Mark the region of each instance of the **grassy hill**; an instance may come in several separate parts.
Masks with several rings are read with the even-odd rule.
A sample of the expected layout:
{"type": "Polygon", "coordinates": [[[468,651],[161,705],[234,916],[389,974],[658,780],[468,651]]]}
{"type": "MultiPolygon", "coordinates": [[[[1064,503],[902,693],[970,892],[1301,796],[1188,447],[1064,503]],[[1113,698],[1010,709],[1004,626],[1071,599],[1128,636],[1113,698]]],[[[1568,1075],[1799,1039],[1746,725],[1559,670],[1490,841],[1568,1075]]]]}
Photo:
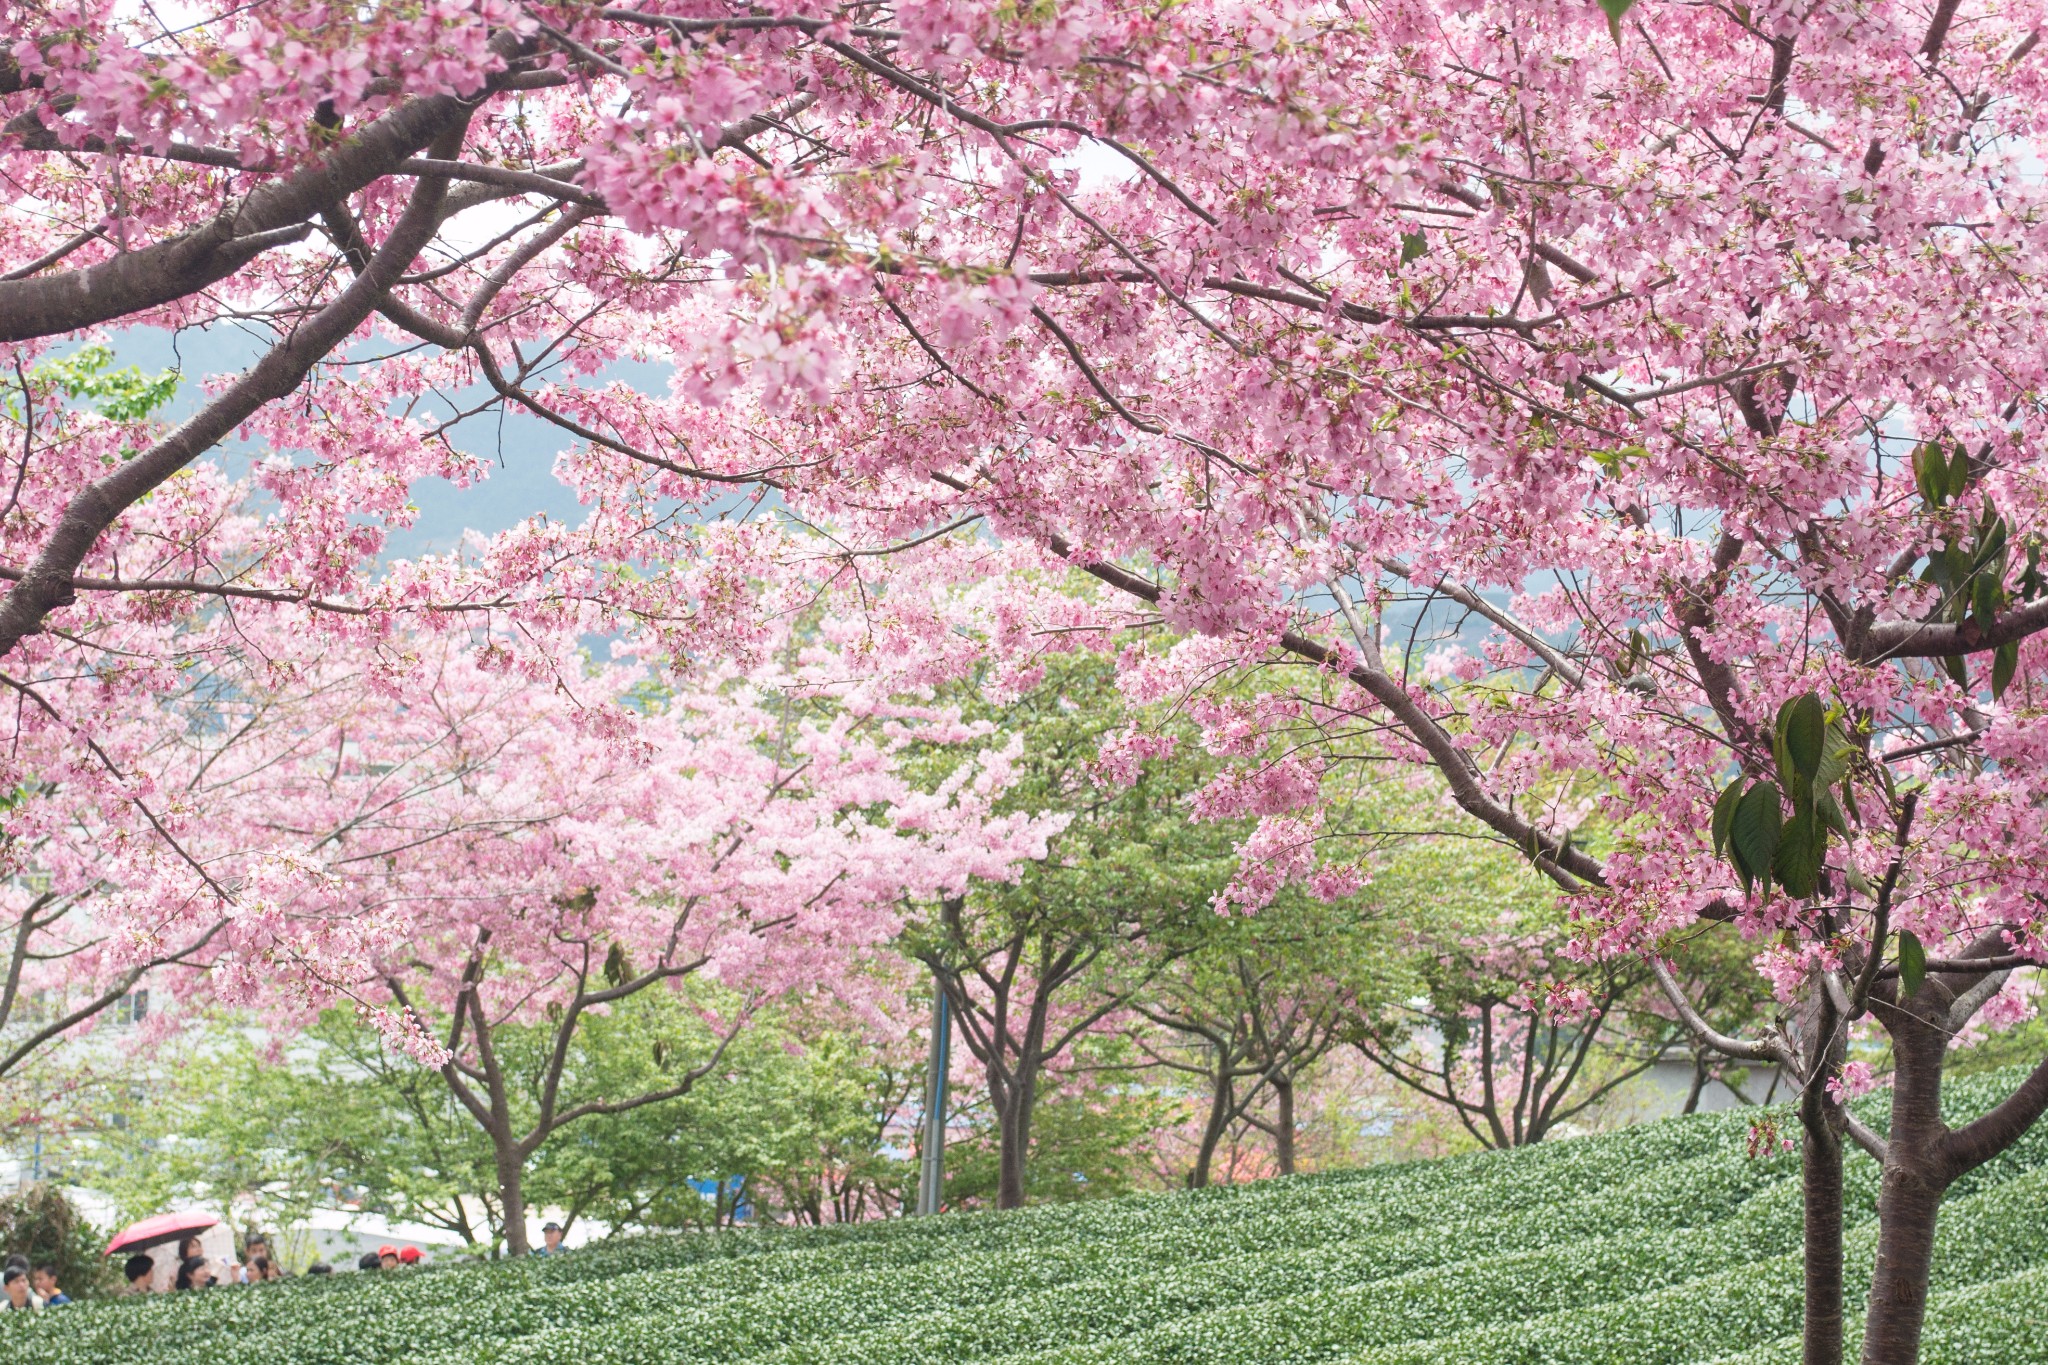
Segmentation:
{"type": "MultiPolygon", "coordinates": [[[[550,1260],[356,1276],[0,1317],[0,1360],[13,1365],[496,1365],[624,1365],[741,1361],[780,1365],[946,1365],[974,1361],[1068,1365],[1228,1365],[1312,1361],[1362,1365],[1758,1365],[1797,1361],[1799,1220],[1796,1155],[1746,1156],[1747,1114],[1693,1117],[1529,1149],[1175,1195],[857,1227],[628,1239],[550,1260]]],[[[2019,1149],[1958,1185],[1943,1213],[1925,1360],[1941,1365],[2048,1363],[2048,1127],[2038,1127],[2019,1149]]],[[[1859,1155],[1849,1169],[1851,1280],[1866,1280],[1874,1238],[1875,1166],[1859,1155]]],[[[2017,1078],[2006,1074],[1950,1086],[1955,1118],[1978,1112],[2017,1078]]]]}

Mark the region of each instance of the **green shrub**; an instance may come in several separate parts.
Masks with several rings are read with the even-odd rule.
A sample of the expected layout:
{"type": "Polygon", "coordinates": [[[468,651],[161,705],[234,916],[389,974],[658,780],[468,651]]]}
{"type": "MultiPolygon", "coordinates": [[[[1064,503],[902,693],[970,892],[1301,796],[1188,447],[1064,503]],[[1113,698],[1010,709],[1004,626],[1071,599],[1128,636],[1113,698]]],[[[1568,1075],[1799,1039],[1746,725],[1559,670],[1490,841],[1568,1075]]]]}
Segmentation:
{"type": "Polygon", "coordinates": [[[102,1252],[107,1235],[80,1216],[57,1187],[46,1183],[29,1184],[15,1194],[0,1199],[0,1251],[26,1255],[34,1266],[51,1266],[56,1270],[59,1286],[74,1299],[82,1300],[110,1292],[118,1285],[118,1276],[102,1252]]]}

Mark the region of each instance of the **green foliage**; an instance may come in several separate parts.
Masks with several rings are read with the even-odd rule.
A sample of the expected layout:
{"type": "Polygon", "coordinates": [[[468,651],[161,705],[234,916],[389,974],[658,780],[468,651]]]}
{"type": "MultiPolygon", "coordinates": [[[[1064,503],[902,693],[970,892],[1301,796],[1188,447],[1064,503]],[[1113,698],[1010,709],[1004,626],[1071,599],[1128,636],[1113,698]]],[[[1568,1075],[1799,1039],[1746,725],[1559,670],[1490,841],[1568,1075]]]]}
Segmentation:
{"type": "Polygon", "coordinates": [[[112,348],[100,343],[89,343],[68,356],[44,360],[35,367],[30,379],[52,384],[71,399],[86,402],[101,415],[116,422],[138,422],[150,417],[171,400],[181,379],[176,371],[147,376],[135,365],[114,369],[112,348]]]}
{"type": "MultiPolygon", "coordinates": [[[[1606,1136],[1459,1158],[1210,1190],[903,1222],[625,1239],[554,1258],[127,1301],[0,1321],[0,1356],[14,1365],[87,1365],[144,1358],[154,1365],[511,1365],[750,1361],[783,1365],[936,1365],[975,1360],[1064,1365],[1241,1365],[1318,1360],[1370,1365],[1682,1365],[1785,1360],[1799,1312],[1797,1156],[1745,1156],[1747,1111],[1666,1121],[1606,1136]]],[[[1925,1359],[1945,1365],[2039,1359],[2039,1316],[2048,1309],[2048,1227],[2036,1213],[2048,1191],[2048,1129],[2041,1128],[1958,1187],[1942,1213],[1925,1359]]],[[[1851,1286],[1867,1282],[1874,1245],[1875,1165],[1858,1155],[1846,1169],[1851,1286]]],[[[2019,1079],[2008,1072],[1950,1086],[1951,1121],[1985,1109],[2019,1079]]]]}
{"type": "Polygon", "coordinates": [[[54,1267],[59,1287],[76,1300],[113,1292],[119,1286],[119,1277],[102,1251],[108,1235],[85,1220],[54,1185],[36,1182],[0,1200],[0,1252],[26,1255],[34,1267],[54,1267]]]}
{"type": "MultiPolygon", "coordinates": [[[[1147,1157],[1154,1134],[1183,1120],[1180,1104],[1144,1086],[1101,1082],[1103,1074],[1118,1075],[1141,1060],[1125,1038],[1097,1035],[1077,1043],[1074,1062],[1082,1070],[1056,1072],[1034,1108],[1026,1190],[1032,1203],[1052,1203],[1100,1199],[1129,1194],[1143,1187],[1155,1174],[1147,1157]]],[[[999,1130],[983,1105],[954,1116],[974,1124],[969,1135],[950,1138],[946,1151],[946,1208],[986,1208],[994,1206],[998,1180],[999,1130]]]]}
{"type": "Polygon", "coordinates": [[[140,1217],[188,1199],[223,1207],[243,1195],[262,1200],[267,1216],[284,1222],[299,1216],[330,1189],[353,1198],[368,1211],[426,1222],[488,1247],[496,1238],[491,1227],[476,1222],[477,1203],[460,1199],[461,1192],[492,1189],[490,1149],[471,1121],[457,1109],[439,1075],[389,1053],[375,1036],[339,1011],[319,1020],[283,1058],[268,1056],[233,1028],[210,1030],[149,1089],[147,1102],[133,1107],[73,1160],[78,1179],[109,1194],[131,1216],[140,1217]]]}
{"type": "MultiPolygon", "coordinates": [[[[2014,597],[2029,602],[2048,592],[2048,581],[2041,572],[2039,538],[2026,539],[2024,568],[2013,589],[2005,584],[2012,552],[2010,523],[1986,495],[1979,516],[1972,520],[1959,506],[1976,473],[1967,450],[1959,441],[1945,450],[1939,442],[1926,442],[1915,448],[1912,459],[1916,486],[1925,505],[1943,524],[1943,544],[1930,551],[1918,578],[1940,592],[1931,618],[1960,625],[1969,620],[1986,629],[2014,597]]],[[[2001,696],[2017,671],[2018,641],[2010,641],[1994,650],[1991,684],[1995,699],[2001,696]]],[[[1943,658],[1943,664],[1958,687],[1969,687],[1966,659],[1958,655],[1943,658]]]]}
{"type": "MultiPolygon", "coordinates": [[[[138,1217],[187,1200],[220,1208],[244,1196],[259,1201],[269,1222],[290,1222],[332,1191],[370,1212],[428,1223],[486,1250],[500,1241],[492,1148],[437,1074],[391,1053],[343,1011],[321,1019],[283,1058],[268,1056],[233,1029],[213,1030],[133,1107],[70,1160],[74,1174],[138,1217]]],[[[739,1035],[716,1070],[681,1098],[615,1115],[588,1117],[552,1136],[529,1161],[524,1184],[528,1201],[610,1224],[672,1229],[709,1225],[721,1212],[687,1181],[746,1174],[756,1205],[821,1219],[895,1208],[913,1163],[882,1151],[880,1125],[906,1092],[910,1075],[825,1028],[767,1015],[739,1035]]],[[[574,1040],[565,1101],[659,1090],[712,1053],[718,1038],[697,1007],[714,997],[701,983],[690,995],[658,989],[586,1016],[574,1040]]],[[[497,1030],[498,1057],[520,1084],[515,1100],[530,1104],[552,1030],[508,1025],[497,1030]]]]}
{"type": "MultiPolygon", "coordinates": [[[[1235,869],[1234,848],[1249,826],[1239,821],[1195,822],[1188,818],[1187,799],[1217,771],[1219,763],[1202,752],[1189,725],[1170,726],[1179,743],[1171,757],[1151,760],[1129,787],[1100,784],[1090,772],[1105,737],[1133,721],[1116,688],[1114,664],[1108,655],[1076,654],[1049,658],[1040,684],[1008,704],[994,705],[976,696],[964,699],[966,719],[988,721],[1025,742],[1016,779],[997,804],[998,813],[1072,812],[1072,822],[1051,841],[1049,858],[1024,865],[1016,883],[981,886],[971,899],[976,921],[966,948],[1022,930],[1036,937],[1077,937],[1091,941],[1142,925],[1145,938],[1161,948],[1190,946],[1214,918],[1208,905],[1235,869]]],[[[934,755],[947,764],[959,761],[956,750],[934,755]]]]}
{"type": "MultiPolygon", "coordinates": [[[[913,1063],[895,1061],[850,1037],[808,1022],[764,1015],[738,1035],[716,1070],[681,1098],[611,1116],[583,1120],[544,1143],[528,1182],[529,1197],[605,1223],[656,1228],[705,1227],[732,1213],[697,1191],[688,1181],[745,1174],[755,1209],[817,1223],[895,1209],[915,1177],[913,1162],[883,1150],[881,1128],[905,1099],[916,1079],[913,1063]]],[[[698,1064],[717,1043],[712,1030],[682,996],[656,991],[586,1022],[578,1041],[577,1082],[599,1094],[632,1094],[658,1089],[679,1069],[698,1064]]]]}
{"type": "Polygon", "coordinates": [[[1806,899],[1822,893],[1829,834],[1850,835],[1844,807],[1855,812],[1853,789],[1846,777],[1857,752],[1839,717],[1830,715],[1817,695],[1807,692],[1788,699],[1779,710],[1772,739],[1777,780],[1761,779],[1752,783],[1740,775],[1720,793],[1713,810],[1711,830],[1716,855],[1726,858],[1746,891],[1768,893],[1774,880],[1793,898],[1806,899]],[[1793,812],[1787,820],[1782,807],[1789,801],[1793,812]]]}

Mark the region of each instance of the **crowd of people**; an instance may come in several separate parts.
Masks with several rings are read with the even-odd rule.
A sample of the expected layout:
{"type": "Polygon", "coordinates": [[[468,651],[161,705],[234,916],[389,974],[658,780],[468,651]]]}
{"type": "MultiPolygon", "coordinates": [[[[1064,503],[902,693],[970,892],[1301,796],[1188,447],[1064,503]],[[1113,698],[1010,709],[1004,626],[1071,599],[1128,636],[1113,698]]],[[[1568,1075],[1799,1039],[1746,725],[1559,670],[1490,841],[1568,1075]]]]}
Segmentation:
{"type": "MultiPolygon", "coordinates": [[[[175,1277],[167,1286],[158,1282],[156,1258],[143,1251],[128,1256],[123,1267],[127,1294],[202,1290],[221,1285],[251,1285],[288,1278],[264,1233],[251,1233],[245,1240],[242,1259],[207,1257],[202,1248],[199,1234],[188,1234],[178,1242],[175,1277]]],[[[25,1255],[9,1255],[0,1274],[0,1312],[60,1307],[74,1302],[59,1285],[57,1269],[50,1265],[32,1266],[25,1255]]],[[[358,1257],[357,1271],[389,1271],[419,1266],[425,1260],[419,1247],[387,1244],[358,1257]]],[[[563,1232],[559,1224],[549,1221],[543,1228],[543,1242],[532,1253],[542,1257],[561,1253],[563,1232]]],[[[315,1261],[305,1269],[308,1275],[331,1275],[335,1267],[324,1261],[315,1261]]]]}

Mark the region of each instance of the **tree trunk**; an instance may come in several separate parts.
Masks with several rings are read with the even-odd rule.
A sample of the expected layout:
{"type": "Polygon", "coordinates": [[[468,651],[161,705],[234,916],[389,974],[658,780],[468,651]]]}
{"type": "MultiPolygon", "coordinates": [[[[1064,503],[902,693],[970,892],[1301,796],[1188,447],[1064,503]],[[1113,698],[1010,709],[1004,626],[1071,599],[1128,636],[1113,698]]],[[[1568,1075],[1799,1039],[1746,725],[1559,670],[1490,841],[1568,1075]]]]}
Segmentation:
{"type": "Polygon", "coordinates": [[[1708,1064],[1704,1050],[1695,1049],[1693,1053],[1693,1074],[1688,1094],[1681,1111],[1682,1114],[1690,1115],[1696,1112],[1708,1079],[1708,1064]]]}
{"type": "Polygon", "coordinates": [[[1276,1096],[1275,1148],[1279,1174],[1286,1177],[1295,1174],[1296,1162],[1295,1086],[1291,1076],[1275,1074],[1270,1083],[1276,1096]]]}
{"type": "Polygon", "coordinates": [[[1833,1004],[1817,982],[1811,984],[1804,1033],[1809,1040],[1808,1081],[1801,1095],[1804,1282],[1803,1365],[1841,1365],[1843,1353],[1843,1141],[1847,1125],[1846,1111],[1829,1096],[1828,1083],[1839,1076],[1846,1053],[1846,1037],[1833,1004]]]}
{"type": "Polygon", "coordinates": [[[1928,1291],[1937,1213],[1950,1178],[1945,1147],[1948,1132],[1940,1116],[1940,1092],[1947,1041],[1945,1030],[1921,1015],[1938,1003],[1945,1022],[1947,995],[1931,983],[1901,1006],[1879,1013],[1893,1041],[1895,1064],[1890,1133],[1879,1198],[1879,1239],[1867,1312],[1863,1360],[1866,1365],[1912,1365],[1917,1359],[1928,1291]]]}
{"type": "Polygon", "coordinates": [[[1027,1164],[1038,1069],[1036,1060],[1020,1057],[1014,1082],[1000,1114],[1000,1135],[997,1204],[998,1209],[1017,1209],[1025,1204],[1027,1164]]]}
{"type": "MultiPolygon", "coordinates": [[[[1841,1365],[1843,1350],[1843,1157],[1841,1139],[1827,1122],[1825,1099],[1815,1106],[1817,1122],[1803,1122],[1802,1177],[1804,1211],[1804,1295],[1803,1365],[1841,1365]]],[[[1802,1104],[1802,1120],[1809,1104],[1802,1104]]]]}
{"type": "Polygon", "coordinates": [[[507,1255],[515,1257],[524,1256],[530,1253],[526,1224],[526,1211],[523,1196],[523,1157],[516,1145],[500,1141],[493,1135],[496,1171],[503,1221],[507,1255]]]}
{"type": "Polygon", "coordinates": [[[1227,1131],[1233,1099],[1232,1088],[1227,1076],[1219,1076],[1212,1090],[1212,1098],[1193,1169],[1189,1172],[1186,1182],[1189,1189],[1204,1188],[1210,1184],[1214,1155],[1227,1131]]]}

